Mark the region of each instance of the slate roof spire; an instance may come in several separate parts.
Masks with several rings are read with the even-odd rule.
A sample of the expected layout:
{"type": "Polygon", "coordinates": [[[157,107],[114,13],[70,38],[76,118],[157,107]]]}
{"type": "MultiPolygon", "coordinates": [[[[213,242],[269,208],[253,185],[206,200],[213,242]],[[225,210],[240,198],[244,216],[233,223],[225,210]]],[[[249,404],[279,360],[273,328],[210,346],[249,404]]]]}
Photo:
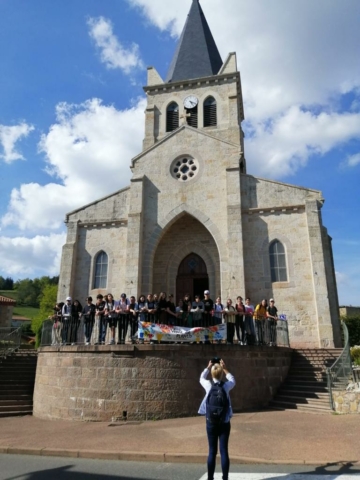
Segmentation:
{"type": "Polygon", "coordinates": [[[204,14],[199,2],[199,0],[193,0],[192,5],[187,20],[166,78],[166,82],[173,82],[216,75],[219,71],[223,63],[217,47],[204,14]]]}

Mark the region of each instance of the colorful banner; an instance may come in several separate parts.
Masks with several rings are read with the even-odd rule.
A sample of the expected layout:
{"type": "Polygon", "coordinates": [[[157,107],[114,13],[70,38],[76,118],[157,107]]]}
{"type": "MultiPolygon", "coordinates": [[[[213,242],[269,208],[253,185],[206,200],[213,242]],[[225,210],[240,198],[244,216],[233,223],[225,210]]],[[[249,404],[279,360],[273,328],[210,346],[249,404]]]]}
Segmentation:
{"type": "Polygon", "coordinates": [[[190,328],[175,326],[162,325],[138,321],[138,336],[140,340],[148,340],[156,342],[184,342],[188,343],[192,342],[219,341],[227,339],[227,333],[226,324],[221,324],[205,328],[190,328]]]}

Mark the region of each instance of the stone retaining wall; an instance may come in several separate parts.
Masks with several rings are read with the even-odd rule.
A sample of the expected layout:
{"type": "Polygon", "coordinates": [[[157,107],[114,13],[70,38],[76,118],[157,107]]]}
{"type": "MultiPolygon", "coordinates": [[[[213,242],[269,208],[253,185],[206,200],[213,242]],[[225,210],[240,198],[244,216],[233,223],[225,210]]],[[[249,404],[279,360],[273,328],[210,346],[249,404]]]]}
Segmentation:
{"type": "Polygon", "coordinates": [[[237,384],[231,395],[234,412],[251,409],[256,409],[266,406],[286,377],[291,363],[291,348],[246,347],[219,345],[156,345],[132,346],[123,346],[61,347],[47,347],[39,349],[34,398],[34,416],[39,418],[96,421],[111,421],[114,417],[122,419],[125,415],[128,420],[149,420],[191,416],[196,415],[204,393],[199,383],[200,374],[212,357],[217,356],[224,358],[230,371],[235,375],[237,384]]]}
{"type": "Polygon", "coordinates": [[[353,414],[360,413],[360,392],[334,391],[333,395],[335,407],[335,412],[343,414],[353,414]]]}

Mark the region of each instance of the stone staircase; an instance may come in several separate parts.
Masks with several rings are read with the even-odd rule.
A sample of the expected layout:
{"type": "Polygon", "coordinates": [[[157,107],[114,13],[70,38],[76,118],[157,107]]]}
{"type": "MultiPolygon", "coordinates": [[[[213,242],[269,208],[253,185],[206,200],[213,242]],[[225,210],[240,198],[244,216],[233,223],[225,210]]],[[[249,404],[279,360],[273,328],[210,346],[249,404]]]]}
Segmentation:
{"type": "Polygon", "coordinates": [[[21,350],[4,358],[0,358],[0,417],[31,415],[33,411],[33,395],[36,371],[37,360],[37,356],[36,352],[25,350],[21,350]]]}
{"type": "Polygon", "coordinates": [[[292,362],[288,375],[284,383],[280,387],[274,399],[270,402],[269,407],[276,410],[293,409],[315,413],[331,413],[329,394],[327,384],[326,368],[331,366],[341,354],[342,349],[302,349],[293,351],[292,362]]]}

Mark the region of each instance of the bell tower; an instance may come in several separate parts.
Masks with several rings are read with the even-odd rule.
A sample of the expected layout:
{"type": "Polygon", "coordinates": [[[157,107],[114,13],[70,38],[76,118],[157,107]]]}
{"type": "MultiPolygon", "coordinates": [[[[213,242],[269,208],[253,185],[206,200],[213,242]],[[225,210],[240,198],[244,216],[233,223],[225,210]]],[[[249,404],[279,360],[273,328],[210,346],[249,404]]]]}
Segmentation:
{"type": "Polygon", "coordinates": [[[223,62],[200,4],[198,0],[192,0],[192,4],[167,75],[164,81],[154,67],[149,67],[147,85],[144,89],[147,96],[147,103],[143,149],[146,150],[168,135],[173,134],[176,130],[184,125],[201,130],[214,137],[239,145],[241,153],[239,160],[241,171],[246,173],[246,168],[244,156],[244,136],[241,126],[244,116],[240,74],[237,68],[236,53],[230,53],[224,62],[223,62]]]}

